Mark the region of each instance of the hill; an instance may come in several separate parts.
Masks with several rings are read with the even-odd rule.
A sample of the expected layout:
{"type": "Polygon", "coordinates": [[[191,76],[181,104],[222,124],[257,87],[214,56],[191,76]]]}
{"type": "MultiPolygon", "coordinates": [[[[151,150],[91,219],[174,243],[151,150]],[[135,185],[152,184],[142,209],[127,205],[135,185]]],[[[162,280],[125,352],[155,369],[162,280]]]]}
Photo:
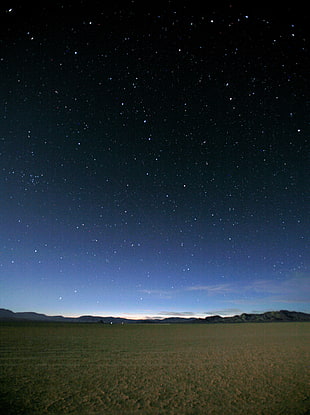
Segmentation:
{"type": "Polygon", "coordinates": [[[235,323],[243,323],[250,322],[254,323],[265,322],[299,322],[310,321],[310,314],[306,313],[285,310],[275,311],[271,311],[260,314],[249,314],[245,313],[229,317],[223,317],[218,315],[205,317],[204,319],[200,318],[190,318],[172,317],[161,319],[146,319],[136,320],[117,317],[95,316],[87,315],[78,317],[50,316],[43,314],[32,312],[15,312],[5,309],[0,309],[0,321],[19,321],[64,322],[91,323],[116,324],[146,324],[175,324],[179,323],[204,324],[215,324],[220,323],[224,324],[235,323]]]}

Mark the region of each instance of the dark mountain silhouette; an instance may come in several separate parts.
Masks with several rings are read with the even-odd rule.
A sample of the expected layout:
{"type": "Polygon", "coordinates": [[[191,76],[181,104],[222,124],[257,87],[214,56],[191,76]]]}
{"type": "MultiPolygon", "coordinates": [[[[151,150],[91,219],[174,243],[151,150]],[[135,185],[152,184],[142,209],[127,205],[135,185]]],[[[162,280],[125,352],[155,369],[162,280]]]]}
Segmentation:
{"type": "Polygon", "coordinates": [[[271,311],[260,314],[250,314],[244,313],[240,315],[236,315],[231,317],[222,317],[218,315],[201,318],[192,318],[172,317],[161,319],[154,319],[136,320],[117,317],[108,317],[87,315],[78,317],[49,316],[33,312],[13,312],[10,310],[4,309],[0,309],[0,321],[26,321],[49,322],[65,322],[88,323],[119,324],[175,324],[179,323],[204,324],[213,324],[220,323],[224,324],[233,323],[242,323],[251,322],[255,323],[264,322],[303,322],[310,321],[310,314],[306,313],[285,310],[275,311],[271,311]]]}
{"type": "Polygon", "coordinates": [[[240,315],[236,315],[231,317],[226,317],[216,316],[206,317],[205,321],[206,319],[210,324],[211,322],[216,323],[220,322],[223,323],[231,323],[254,322],[275,322],[306,321],[310,321],[310,314],[299,312],[284,310],[279,311],[271,311],[260,314],[250,314],[244,313],[240,315]]]}

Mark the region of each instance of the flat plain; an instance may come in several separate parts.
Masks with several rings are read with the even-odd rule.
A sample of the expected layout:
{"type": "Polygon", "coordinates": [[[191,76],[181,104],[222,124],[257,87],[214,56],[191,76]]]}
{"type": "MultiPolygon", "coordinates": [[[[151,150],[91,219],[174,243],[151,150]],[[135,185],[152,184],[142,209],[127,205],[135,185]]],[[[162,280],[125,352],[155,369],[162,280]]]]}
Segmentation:
{"type": "Polygon", "coordinates": [[[117,325],[66,323],[0,323],[0,412],[7,415],[69,414],[80,415],[131,415],[135,414],[150,415],[228,415],[232,414],[261,415],[301,415],[310,414],[310,323],[260,323],[226,324],[117,325]]]}

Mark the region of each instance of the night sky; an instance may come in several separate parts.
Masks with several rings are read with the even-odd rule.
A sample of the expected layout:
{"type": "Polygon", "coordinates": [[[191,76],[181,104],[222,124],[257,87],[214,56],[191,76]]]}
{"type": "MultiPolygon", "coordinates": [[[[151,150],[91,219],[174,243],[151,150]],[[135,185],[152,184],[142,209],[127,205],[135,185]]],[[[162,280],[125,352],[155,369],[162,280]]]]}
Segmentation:
{"type": "Polygon", "coordinates": [[[192,2],[168,1],[164,3],[128,1],[80,1],[57,1],[12,3],[0,8],[0,74],[1,84],[0,161],[0,306],[15,311],[30,311],[71,316],[86,314],[122,316],[206,316],[212,314],[226,315],[284,309],[310,312],[308,191],[309,187],[309,106],[309,55],[307,34],[310,23],[303,8],[292,5],[273,9],[248,2],[244,8],[238,2],[192,2]]]}

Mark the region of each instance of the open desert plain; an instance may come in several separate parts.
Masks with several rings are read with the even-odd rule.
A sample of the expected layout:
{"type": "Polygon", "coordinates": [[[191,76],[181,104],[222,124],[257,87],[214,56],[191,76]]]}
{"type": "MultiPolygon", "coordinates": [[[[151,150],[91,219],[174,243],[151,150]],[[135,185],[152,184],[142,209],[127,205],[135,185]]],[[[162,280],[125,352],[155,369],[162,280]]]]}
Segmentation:
{"type": "Polygon", "coordinates": [[[310,323],[188,324],[157,325],[147,324],[119,325],[63,323],[5,322],[0,325],[1,350],[0,387],[0,401],[1,413],[8,415],[60,414],[89,415],[93,414],[120,415],[142,414],[147,415],[210,415],[214,414],[297,415],[310,414],[310,323]]]}

